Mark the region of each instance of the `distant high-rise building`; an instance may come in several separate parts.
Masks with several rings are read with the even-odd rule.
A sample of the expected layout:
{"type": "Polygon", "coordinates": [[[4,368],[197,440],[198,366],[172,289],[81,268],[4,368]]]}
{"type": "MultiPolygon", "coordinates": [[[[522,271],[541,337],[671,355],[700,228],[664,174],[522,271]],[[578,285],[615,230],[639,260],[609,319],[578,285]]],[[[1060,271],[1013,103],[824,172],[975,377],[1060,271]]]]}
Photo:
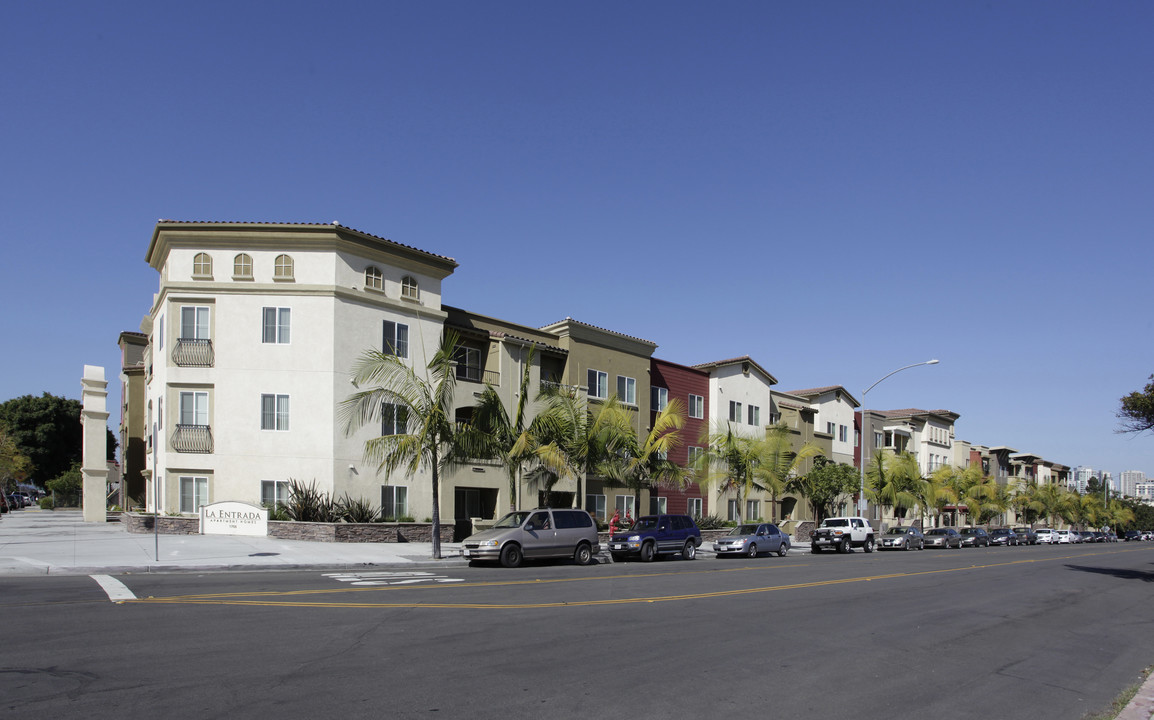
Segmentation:
{"type": "Polygon", "coordinates": [[[1074,490],[1080,493],[1084,493],[1091,478],[1098,475],[1091,467],[1079,466],[1075,468],[1070,484],[1070,489],[1074,490]]]}
{"type": "Polygon", "coordinates": [[[1123,471],[1120,475],[1120,491],[1124,496],[1131,497],[1140,497],[1136,486],[1140,483],[1145,483],[1147,479],[1143,471],[1130,470],[1132,471],[1123,471]]]}

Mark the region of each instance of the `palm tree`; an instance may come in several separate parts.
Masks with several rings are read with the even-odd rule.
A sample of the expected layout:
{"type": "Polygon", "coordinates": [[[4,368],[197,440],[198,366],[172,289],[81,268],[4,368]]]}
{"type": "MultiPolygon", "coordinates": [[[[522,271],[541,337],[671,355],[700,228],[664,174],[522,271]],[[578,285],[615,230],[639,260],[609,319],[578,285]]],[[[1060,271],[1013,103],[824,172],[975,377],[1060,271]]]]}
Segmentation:
{"type": "Polygon", "coordinates": [[[923,513],[923,528],[925,527],[924,516],[926,510],[933,513],[935,527],[940,526],[940,517],[948,506],[957,506],[958,500],[949,481],[956,473],[956,469],[951,466],[943,465],[933,471],[931,475],[925,479],[919,497],[919,506],[923,513]]]}
{"type": "Polygon", "coordinates": [[[535,458],[538,446],[534,430],[528,420],[531,377],[534,349],[530,346],[525,360],[515,406],[511,415],[496,389],[487,383],[475,403],[471,421],[460,427],[454,455],[457,460],[484,458],[498,460],[508,474],[509,492],[509,510],[517,510],[518,487],[525,464],[535,458]]]}
{"type": "Polygon", "coordinates": [[[923,494],[921,471],[916,459],[911,453],[905,452],[895,455],[891,452],[884,451],[874,454],[872,466],[868,472],[869,485],[866,489],[867,498],[886,509],[892,508],[896,519],[903,519],[907,510],[918,504],[919,496],[923,494]]]}
{"type": "Polygon", "coordinates": [[[767,429],[764,445],[765,449],[762,462],[754,468],[754,474],[771,493],[773,508],[773,520],[777,521],[778,495],[787,491],[790,481],[796,477],[798,470],[806,460],[823,455],[821,449],[817,446],[808,442],[795,452],[792,447],[789,428],[785,425],[780,423],[767,429]]]}
{"type": "Polygon", "coordinates": [[[611,453],[617,452],[630,437],[636,437],[629,415],[614,395],[596,406],[596,410],[591,410],[584,396],[562,388],[550,388],[539,396],[545,407],[534,420],[533,431],[538,444],[535,454],[540,464],[538,478],[548,489],[561,478],[573,476],[577,485],[576,500],[578,507],[583,506],[582,481],[611,453]]]}
{"type": "Polygon", "coordinates": [[[432,496],[432,553],[435,560],[440,558],[439,478],[454,451],[455,425],[452,412],[455,378],[453,357],[458,341],[456,332],[445,331],[439,348],[421,375],[397,356],[374,350],[366,351],[354,365],[351,376],[355,386],[365,388],[344,399],[339,408],[346,435],[370,423],[379,423],[386,417],[395,419],[397,428],[408,431],[373,438],[365,442],[364,455],[366,462],[373,462],[388,475],[400,468],[411,477],[425,467],[431,470],[432,496]]]}
{"type": "MultiPolygon", "coordinates": [[[[979,525],[983,524],[1005,510],[1010,506],[1010,498],[1009,491],[1003,486],[998,484],[992,476],[985,476],[978,471],[977,475],[969,485],[964,499],[971,524],[979,525]]],[[[969,466],[974,469],[978,466],[969,466]]]]}
{"type": "Polygon", "coordinates": [[[608,485],[633,489],[635,506],[639,508],[641,491],[658,485],[681,486],[687,482],[685,469],[668,459],[669,452],[680,443],[680,431],[685,422],[685,414],[679,399],[673,399],[657,415],[649,433],[642,439],[631,433],[621,439],[622,443],[618,453],[612,453],[597,466],[598,472],[606,478],[608,485]]]}
{"type": "Polygon", "coordinates": [[[1053,484],[1038,485],[1034,493],[1029,508],[1047,519],[1047,524],[1053,527],[1055,519],[1064,509],[1068,499],[1064,490],[1053,484]]]}

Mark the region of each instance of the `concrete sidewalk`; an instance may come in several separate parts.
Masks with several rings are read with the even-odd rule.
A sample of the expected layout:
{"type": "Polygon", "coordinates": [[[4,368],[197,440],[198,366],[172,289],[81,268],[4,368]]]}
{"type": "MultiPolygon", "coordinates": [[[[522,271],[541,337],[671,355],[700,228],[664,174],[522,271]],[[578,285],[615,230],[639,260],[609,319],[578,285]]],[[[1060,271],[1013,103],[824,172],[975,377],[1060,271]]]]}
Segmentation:
{"type": "Polygon", "coordinates": [[[0,514],[0,575],[16,576],[236,570],[284,570],[304,568],[361,569],[379,566],[404,567],[465,565],[459,554],[459,544],[442,543],[442,560],[433,560],[431,543],[323,543],[259,537],[212,535],[177,535],[129,534],[120,523],[85,523],[79,510],[42,511],[36,507],[0,514]]]}

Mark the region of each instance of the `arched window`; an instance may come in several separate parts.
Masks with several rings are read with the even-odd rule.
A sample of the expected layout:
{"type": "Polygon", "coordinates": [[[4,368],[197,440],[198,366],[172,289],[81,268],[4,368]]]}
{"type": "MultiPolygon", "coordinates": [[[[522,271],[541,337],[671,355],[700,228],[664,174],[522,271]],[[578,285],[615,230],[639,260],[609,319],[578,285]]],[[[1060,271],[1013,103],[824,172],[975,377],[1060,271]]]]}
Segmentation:
{"type": "Polygon", "coordinates": [[[234,261],[234,267],[233,276],[237,279],[252,279],[253,265],[252,257],[244,252],[235,256],[234,261]]]}
{"type": "Polygon", "coordinates": [[[207,278],[211,279],[212,275],[212,258],[206,253],[199,253],[194,256],[193,267],[193,277],[207,278]]]}
{"type": "Polygon", "coordinates": [[[419,291],[417,282],[415,278],[411,276],[405,276],[402,280],[402,285],[401,294],[403,298],[410,299],[418,299],[419,295],[419,291]]]}
{"type": "Polygon", "coordinates": [[[374,266],[368,266],[365,270],[365,288],[379,291],[383,291],[383,276],[380,269],[374,266]]]}
{"type": "Polygon", "coordinates": [[[293,260],[288,254],[283,254],[276,257],[274,265],[274,279],[279,280],[291,280],[294,276],[294,265],[293,260]]]}

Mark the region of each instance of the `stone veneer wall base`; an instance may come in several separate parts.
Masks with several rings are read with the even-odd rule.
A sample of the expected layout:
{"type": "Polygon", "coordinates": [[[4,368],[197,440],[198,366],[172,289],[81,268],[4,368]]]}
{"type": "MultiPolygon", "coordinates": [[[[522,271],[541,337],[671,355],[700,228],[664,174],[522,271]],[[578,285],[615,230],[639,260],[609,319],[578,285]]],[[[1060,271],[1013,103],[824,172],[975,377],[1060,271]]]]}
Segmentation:
{"type": "MultiPolygon", "coordinates": [[[[316,542],[359,543],[383,543],[432,542],[432,523],[322,523],[269,520],[268,525],[268,537],[316,542]]],[[[155,531],[161,534],[184,535],[199,535],[199,517],[163,516],[156,518],[151,515],[132,513],[123,513],[121,519],[129,533],[150,533],[155,531]]],[[[442,544],[452,542],[455,528],[453,523],[441,523],[440,534],[442,544]]]]}

